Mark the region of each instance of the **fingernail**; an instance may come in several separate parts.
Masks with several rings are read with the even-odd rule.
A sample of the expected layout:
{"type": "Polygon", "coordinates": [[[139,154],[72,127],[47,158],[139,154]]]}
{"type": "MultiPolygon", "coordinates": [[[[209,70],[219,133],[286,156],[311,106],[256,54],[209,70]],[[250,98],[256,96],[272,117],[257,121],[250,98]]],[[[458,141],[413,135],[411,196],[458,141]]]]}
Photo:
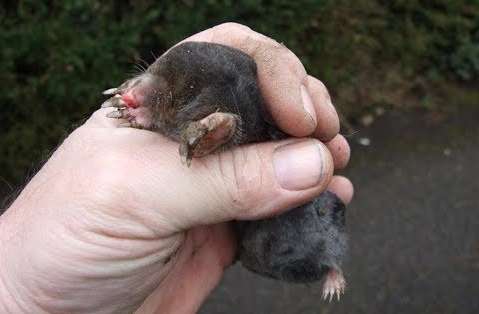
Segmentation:
{"type": "Polygon", "coordinates": [[[326,167],[328,155],[324,146],[315,140],[306,140],[299,142],[286,144],[277,148],[274,153],[273,160],[275,172],[278,181],[282,188],[289,190],[302,190],[314,187],[321,183],[326,171],[326,167]]]}
{"type": "Polygon", "coordinates": [[[307,89],[304,85],[301,85],[300,90],[301,88],[301,94],[303,106],[306,112],[307,112],[315,126],[317,122],[316,115],[316,114],[312,100],[307,89]]]}

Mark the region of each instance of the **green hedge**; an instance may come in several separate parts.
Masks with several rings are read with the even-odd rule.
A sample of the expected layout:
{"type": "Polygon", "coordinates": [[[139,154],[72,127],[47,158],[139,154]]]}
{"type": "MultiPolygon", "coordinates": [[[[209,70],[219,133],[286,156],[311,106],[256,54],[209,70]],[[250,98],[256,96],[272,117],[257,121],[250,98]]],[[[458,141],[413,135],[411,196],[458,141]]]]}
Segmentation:
{"type": "Polygon", "coordinates": [[[347,116],[353,117],[369,106],[376,105],[414,106],[449,105],[453,102],[444,100],[451,96],[459,103],[478,98],[477,91],[465,88],[479,82],[479,2],[462,0],[414,1],[359,0],[353,1],[286,0],[270,1],[253,0],[161,1],[112,1],[70,0],[66,1],[21,1],[2,5],[0,12],[0,80],[2,87],[0,98],[0,186],[6,181],[16,184],[77,124],[89,115],[101,102],[101,91],[120,82],[136,69],[134,65],[144,60],[151,62],[154,54],[161,54],[165,49],[186,36],[225,21],[234,21],[243,23],[284,43],[302,58],[309,72],[321,78],[329,87],[337,104],[347,116]],[[454,95],[470,95],[458,99],[454,95]]]}

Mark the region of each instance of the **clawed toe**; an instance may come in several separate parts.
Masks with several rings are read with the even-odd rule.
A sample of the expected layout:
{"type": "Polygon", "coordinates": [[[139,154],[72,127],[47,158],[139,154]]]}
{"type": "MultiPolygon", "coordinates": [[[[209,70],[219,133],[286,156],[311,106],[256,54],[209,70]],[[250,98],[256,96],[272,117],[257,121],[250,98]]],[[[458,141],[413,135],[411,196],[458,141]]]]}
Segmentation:
{"type": "Polygon", "coordinates": [[[335,295],[336,295],[338,302],[342,294],[344,294],[346,284],[345,280],[343,276],[338,270],[332,269],[328,273],[324,282],[323,289],[323,295],[322,293],[323,300],[329,299],[330,303],[335,295]]]}
{"type": "Polygon", "coordinates": [[[106,115],[109,118],[122,119],[127,119],[131,116],[125,108],[120,108],[118,109],[113,111],[106,114],[106,115]]]}
{"type": "Polygon", "coordinates": [[[181,141],[179,151],[182,163],[189,166],[193,157],[202,157],[214,151],[228,142],[229,142],[237,130],[238,118],[236,115],[229,113],[215,112],[200,120],[190,122],[181,132],[181,141]]]}
{"type": "Polygon", "coordinates": [[[122,99],[121,95],[117,94],[114,95],[114,96],[106,100],[101,106],[103,108],[113,107],[120,108],[126,108],[127,106],[126,102],[122,99]]]}
{"type": "Polygon", "coordinates": [[[103,92],[104,95],[113,95],[103,103],[102,102],[101,108],[108,108],[112,107],[116,109],[106,114],[107,118],[120,119],[125,119],[129,121],[121,123],[117,126],[122,127],[144,128],[144,125],[140,124],[137,120],[138,111],[135,112],[134,108],[130,108],[123,98],[122,93],[123,95],[124,91],[121,87],[117,88],[112,88],[108,89],[103,92]]]}
{"type": "Polygon", "coordinates": [[[204,126],[198,122],[192,122],[182,131],[181,138],[182,139],[180,144],[179,151],[181,162],[189,167],[196,148],[202,138],[206,135],[208,131],[207,127],[204,126]]]}
{"type": "Polygon", "coordinates": [[[103,95],[114,95],[118,93],[119,91],[119,89],[117,88],[111,88],[109,89],[108,89],[102,92],[103,95]]]}

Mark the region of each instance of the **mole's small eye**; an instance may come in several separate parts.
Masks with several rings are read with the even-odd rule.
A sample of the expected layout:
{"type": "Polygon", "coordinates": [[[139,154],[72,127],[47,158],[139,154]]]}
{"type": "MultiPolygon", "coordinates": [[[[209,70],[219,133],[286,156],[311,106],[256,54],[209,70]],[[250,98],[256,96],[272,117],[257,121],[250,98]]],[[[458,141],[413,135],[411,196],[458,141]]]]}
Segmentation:
{"type": "Polygon", "coordinates": [[[327,209],[322,207],[316,209],[318,215],[323,216],[327,214],[327,209]]]}

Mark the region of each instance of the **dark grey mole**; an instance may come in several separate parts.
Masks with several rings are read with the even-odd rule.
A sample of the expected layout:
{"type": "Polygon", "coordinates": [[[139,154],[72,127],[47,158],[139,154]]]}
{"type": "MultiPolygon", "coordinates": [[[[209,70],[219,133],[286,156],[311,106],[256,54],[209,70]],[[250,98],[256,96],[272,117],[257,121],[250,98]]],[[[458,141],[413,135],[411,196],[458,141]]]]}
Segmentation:
{"type": "MultiPolygon", "coordinates": [[[[127,119],[127,126],[140,127],[153,130],[180,142],[180,155],[187,164],[194,158],[234,145],[286,138],[287,136],[274,125],[265,108],[258,85],[256,64],[251,57],[236,49],[217,44],[198,42],[185,42],[171,49],[155,61],[144,73],[123,83],[120,87],[107,90],[104,94],[115,95],[104,103],[103,107],[117,107],[118,111],[110,113],[110,117],[127,119]],[[138,108],[146,109],[149,114],[139,113],[138,108]],[[144,96],[138,101],[138,95],[144,96]]],[[[260,275],[291,282],[311,282],[325,278],[325,296],[339,295],[344,288],[341,266],[347,249],[345,226],[345,206],[337,196],[330,192],[325,192],[313,201],[276,217],[262,220],[237,222],[235,227],[239,241],[238,258],[243,266],[260,275]]]]}

